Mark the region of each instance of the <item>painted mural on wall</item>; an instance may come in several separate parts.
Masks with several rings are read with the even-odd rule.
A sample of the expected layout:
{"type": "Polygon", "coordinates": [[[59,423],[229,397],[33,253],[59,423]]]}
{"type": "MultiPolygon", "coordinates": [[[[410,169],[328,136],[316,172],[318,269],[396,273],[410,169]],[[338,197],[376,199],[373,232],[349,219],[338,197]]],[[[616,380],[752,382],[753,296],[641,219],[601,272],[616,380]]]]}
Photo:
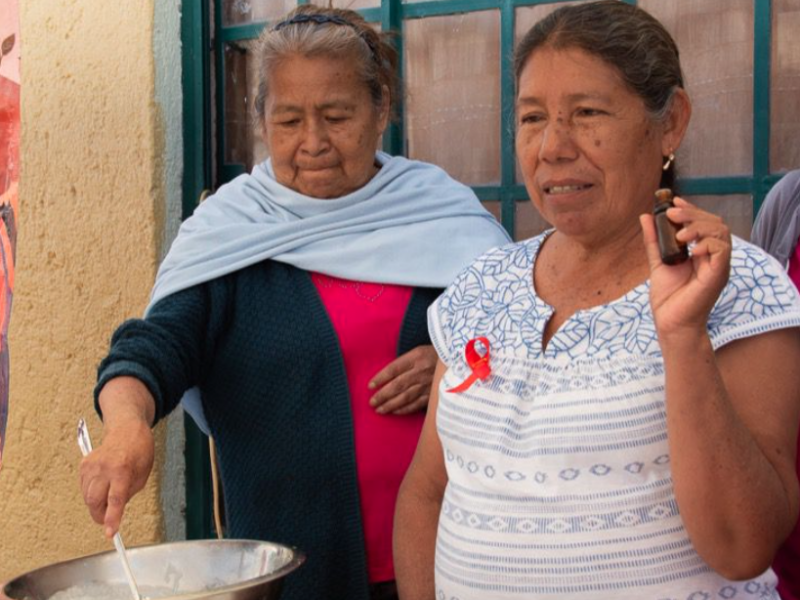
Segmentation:
{"type": "Polygon", "coordinates": [[[0,468],[2,468],[8,411],[9,377],[8,329],[14,280],[14,269],[18,208],[20,126],[20,85],[19,0],[0,0],[0,468]]]}

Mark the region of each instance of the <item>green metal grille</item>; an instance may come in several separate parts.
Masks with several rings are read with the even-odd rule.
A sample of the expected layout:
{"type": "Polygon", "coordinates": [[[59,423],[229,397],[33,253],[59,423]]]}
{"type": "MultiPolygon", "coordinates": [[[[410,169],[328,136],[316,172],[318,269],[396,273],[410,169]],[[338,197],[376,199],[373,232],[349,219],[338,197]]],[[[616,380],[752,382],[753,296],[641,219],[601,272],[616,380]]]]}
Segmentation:
{"type": "MultiPolygon", "coordinates": [[[[501,177],[499,185],[472,186],[481,201],[501,202],[501,219],[505,228],[513,235],[515,222],[515,202],[529,201],[524,187],[515,181],[515,167],[513,121],[514,103],[514,85],[511,59],[514,43],[515,9],[519,7],[560,3],[567,0],[435,0],[407,3],[396,0],[383,0],[380,7],[359,10],[366,20],[380,23],[384,29],[399,32],[398,42],[401,59],[401,75],[403,68],[402,61],[403,25],[406,20],[490,10],[500,10],[501,77],[501,118],[499,123],[501,140],[501,177]]],[[[769,173],[771,12],[771,0],[754,0],[754,68],[753,167],[751,176],[708,177],[679,180],[681,190],[688,195],[712,195],[751,194],[753,198],[753,213],[757,212],[767,192],[779,177],[769,173]]],[[[221,12],[218,7],[215,24],[220,33],[216,46],[217,72],[223,75],[217,78],[217,123],[221,123],[224,113],[224,62],[222,58],[225,43],[254,39],[268,23],[258,23],[226,27],[222,25],[221,12]]],[[[384,149],[391,154],[404,154],[405,115],[402,104],[397,109],[397,119],[389,128],[384,140],[384,149]]],[[[220,166],[220,181],[224,182],[244,171],[242,166],[229,164],[220,166]]],[[[218,155],[223,156],[225,145],[224,130],[218,126],[218,155]]],[[[297,4],[306,4],[309,0],[299,0],[297,4]]],[[[635,5],[637,0],[622,0],[635,5]]]]}

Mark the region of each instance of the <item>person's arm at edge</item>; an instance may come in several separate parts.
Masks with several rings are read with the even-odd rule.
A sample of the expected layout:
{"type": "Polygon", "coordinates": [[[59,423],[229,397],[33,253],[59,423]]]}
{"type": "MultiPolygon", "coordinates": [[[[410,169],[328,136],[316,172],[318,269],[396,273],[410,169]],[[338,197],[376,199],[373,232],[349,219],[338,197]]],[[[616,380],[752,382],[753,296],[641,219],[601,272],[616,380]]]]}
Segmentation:
{"type": "Polygon", "coordinates": [[[720,219],[676,197],[676,207],[667,213],[683,226],[678,235],[684,242],[695,241],[691,261],[669,268],[660,262],[652,216],[643,214],[642,221],[645,244],[651,268],[651,303],[664,362],[667,428],[675,496],[690,539],[701,557],[716,571],[729,579],[744,580],[760,575],[768,568],[779,545],[793,528],[798,512],[798,485],[795,470],[797,425],[800,420],[800,372],[795,368],[800,358],[800,336],[796,328],[772,331],[731,342],[715,352],[707,328],[708,316],[728,279],[732,243],[728,229],[720,219]]]}
{"type": "Polygon", "coordinates": [[[794,469],[797,426],[799,420],[800,376],[796,367],[800,359],[800,335],[796,329],[783,329],[732,342],[715,353],[707,336],[688,336],[663,343],[666,380],[668,430],[676,498],[689,535],[698,552],[714,570],[730,579],[747,579],[759,575],[768,568],[777,549],[793,528],[798,515],[798,485],[794,469]]]}
{"type": "MultiPolygon", "coordinates": [[[[153,425],[174,409],[186,389],[197,384],[199,376],[208,362],[209,332],[219,331],[225,311],[213,308],[211,284],[202,284],[167,296],[154,305],[145,319],[131,319],[122,324],[113,334],[109,351],[98,367],[98,382],[95,388],[95,406],[104,423],[103,442],[81,463],[80,484],[84,500],[94,521],[103,525],[106,536],[111,537],[118,530],[126,504],[145,484],[152,469],[154,457],[153,425]]],[[[224,307],[227,288],[217,286],[218,306],[224,307]]]]}
{"type": "Polygon", "coordinates": [[[111,537],[118,531],[125,507],[129,500],[144,487],[152,469],[154,458],[154,440],[151,428],[155,418],[155,401],[146,386],[135,377],[121,376],[109,380],[103,387],[98,397],[98,403],[103,416],[103,443],[82,461],[80,469],[80,483],[85,502],[93,519],[99,524],[103,524],[106,537],[111,537]]]}
{"type": "Polygon", "coordinates": [[[393,546],[395,569],[399,598],[403,600],[433,600],[435,596],[434,577],[434,565],[435,545],[440,510],[447,479],[440,442],[436,428],[436,409],[438,405],[438,389],[447,366],[439,360],[433,377],[429,406],[422,432],[413,460],[400,488],[395,512],[393,546]]]}

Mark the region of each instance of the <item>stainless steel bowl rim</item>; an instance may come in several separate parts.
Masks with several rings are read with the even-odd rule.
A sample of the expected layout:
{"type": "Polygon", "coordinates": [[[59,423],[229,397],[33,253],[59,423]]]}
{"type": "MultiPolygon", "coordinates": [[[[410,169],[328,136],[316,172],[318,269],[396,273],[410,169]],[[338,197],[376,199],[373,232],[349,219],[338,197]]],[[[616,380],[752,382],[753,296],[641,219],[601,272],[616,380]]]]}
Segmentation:
{"type": "MultiPolygon", "coordinates": [[[[149,544],[128,547],[127,551],[131,554],[135,554],[137,550],[158,547],[164,549],[190,544],[197,545],[205,542],[216,545],[251,543],[256,545],[269,544],[285,548],[292,551],[292,559],[285,565],[267,575],[245,580],[239,583],[220,586],[211,590],[202,590],[165,597],[164,600],[172,598],[190,598],[209,593],[226,593],[244,590],[258,584],[265,583],[281,578],[297,568],[305,562],[306,558],[305,553],[295,547],[261,540],[241,539],[229,539],[189,540],[174,542],[149,544]]],[[[0,584],[0,596],[4,596],[8,585],[23,577],[33,577],[38,573],[49,569],[56,564],[65,566],[101,556],[114,554],[116,550],[109,550],[62,561],[48,565],[20,574],[0,584]]]]}

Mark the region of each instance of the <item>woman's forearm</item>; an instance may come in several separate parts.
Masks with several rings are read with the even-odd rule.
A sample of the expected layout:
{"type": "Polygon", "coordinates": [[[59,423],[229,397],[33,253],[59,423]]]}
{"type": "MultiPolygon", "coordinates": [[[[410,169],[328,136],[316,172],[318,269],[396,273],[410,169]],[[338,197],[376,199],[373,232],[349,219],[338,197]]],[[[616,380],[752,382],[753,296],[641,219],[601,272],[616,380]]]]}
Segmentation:
{"type": "Polygon", "coordinates": [[[431,399],[420,439],[413,459],[400,488],[395,513],[393,539],[393,549],[396,578],[400,600],[435,600],[434,574],[435,549],[439,515],[447,482],[447,475],[443,460],[442,448],[436,429],[436,416],[438,404],[438,390],[447,367],[439,360],[434,373],[431,399]]]}
{"type": "Polygon", "coordinates": [[[138,379],[128,376],[121,376],[109,380],[103,387],[98,397],[98,403],[103,415],[103,421],[106,427],[112,427],[119,422],[130,421],[140,421],[151,427],[155,419],[155,401],[146,386],[138,379]]]}
{"type": "Polygon", "coordinates": [[[155,414],[155,404],[146,386],[140,381],[132,377],[116,377],[108,381],[100,392],[98,402],[103,412],[104,432],[102,443],[82,461],[80,470],[81,490],[90,513],[96,522],[104,525],[106,536],[110,538],[118,531],[126,505],[133,496],[144,487],[154,464],[154,441],[151,429],[155,414]]]}
{"type": "Polygon", "coordinates": [[[414,473],[410,470],[400,489],[395,514],[393,548],[396,578],[400,600],[435,600],[434,576],[434,567],[435,545],[442,499],[440,494],[425,493],[414,473]]]}
{"type": "Polygon", "coordinates": [[[729,578],[738,579],[756,576],[768,567],[776,549],[789,532],[796,518],[796,490],[788,489],[790,485],[740,417],[726,385],[708,335],[703,331],[696,333],[684,333],[662,340],[666,379],[666,406],[668,435],[675,492],[681,515],[696,549],[711,567],[729,578]]]}

